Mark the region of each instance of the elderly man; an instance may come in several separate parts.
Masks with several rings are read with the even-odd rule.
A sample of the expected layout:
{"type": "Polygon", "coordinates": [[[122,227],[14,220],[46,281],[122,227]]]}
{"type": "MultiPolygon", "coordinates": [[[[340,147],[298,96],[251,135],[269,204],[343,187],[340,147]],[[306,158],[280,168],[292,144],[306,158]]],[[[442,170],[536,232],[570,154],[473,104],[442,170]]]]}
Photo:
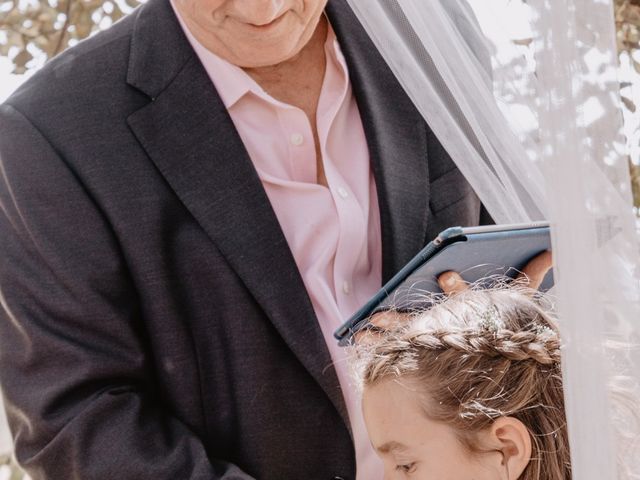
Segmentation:
{"type": "Polygon", "coordinates": [[[332,339],[332,332],[444,226],[482,222],[480,203],[380,57],[344,0],[238,0],[151,0],[128,18],[54,59],[0,107],[0,356],[0,377],[18,459],[35,480],[357,479],[380,480],[383,473],[367,440],[356,395],[351,386],[344,354],[332,339]]]}

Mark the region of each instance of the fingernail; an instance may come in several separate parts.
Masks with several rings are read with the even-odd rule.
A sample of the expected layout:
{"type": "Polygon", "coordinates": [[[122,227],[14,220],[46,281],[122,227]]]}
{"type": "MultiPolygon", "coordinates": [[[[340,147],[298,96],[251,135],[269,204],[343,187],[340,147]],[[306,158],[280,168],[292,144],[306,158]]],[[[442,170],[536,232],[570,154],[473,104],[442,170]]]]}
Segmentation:
{"type": "Polygon", "coordinates": [[[456,279],[454,275],[450,275],[446,278],[445,283],[445,285],[450,287],[455,285],[456,283],[456,279]]]}

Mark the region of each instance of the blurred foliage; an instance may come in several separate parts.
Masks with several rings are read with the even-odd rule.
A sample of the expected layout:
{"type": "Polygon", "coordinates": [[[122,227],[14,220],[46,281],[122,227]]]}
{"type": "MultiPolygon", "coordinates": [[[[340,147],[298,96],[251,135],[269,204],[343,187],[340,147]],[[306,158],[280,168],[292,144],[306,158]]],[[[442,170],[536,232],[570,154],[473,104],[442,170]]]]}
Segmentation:
{"type": "Polygon", "coordinates": [[[11,56],[14,66],[14,73],[19,74],[24,73],[29,67],[29,62],[35,57],[44,55],[45,59],[51,58],[69,46],[99,30],[106,28],[137,6],[141,2],[137,0],[9,0],[0,0],[0,30],[6,37],[0,44],[0,56],[11,56]]]}
{"type": "Polygon", "coordinates": [[[20,470],[17,466],[12,456],[8,455],[2,455],[0,458],[0,478],[5,478],[8,480],[27,480],[30,478],[20,470]]]}
{"type": "MultiPolygon", "coordinates": [[[[621,53],[625,52],[629,54],[632,64],[637,73],[640,74],[640,63],[637,56],[640,52],[640,0],[615,0],[615,18],[617,29],[617,39],[618,51],[621,53]]],[[[640,209],[640,166],[630,162],[630,169],[633,187],[634,203],[637,208],[640,209]]],[[[625,108],[632,112],[636,112],[638,107],[633,100],[623,95],[622,100],[625,108]]]]}
{"type": "Polygon", "coordinates": [[[640,217],[640,165],[636,165],[630,162],[630,170],[632,182],[633,189],[634,203],[637,209],[639,209],[638,214],[640,217]]]}
{"type": "MultiPolygon", "coordinates": [[[[615,17],[618,34],[617,39],[619,52],[626,51],[632,53],[640,48],[640,0],[615,0],[615,17]]],[[[640,69],[640,64],[635,67],[640,69]]]]}

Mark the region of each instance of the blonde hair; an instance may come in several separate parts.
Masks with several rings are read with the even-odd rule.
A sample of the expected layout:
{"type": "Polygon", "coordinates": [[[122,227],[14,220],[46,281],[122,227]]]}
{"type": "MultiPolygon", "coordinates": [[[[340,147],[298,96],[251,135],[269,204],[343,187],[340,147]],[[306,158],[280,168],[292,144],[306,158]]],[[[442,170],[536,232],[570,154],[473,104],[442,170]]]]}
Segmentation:
{"type": "Polygon", "coordinates": [[[496,288],[489,290],[471,290],[437,302],[432,307],[411,313],[408,324],[385,334],[377,341],[356,347],[360,365],[360,377],[363,388],[387,379],[408,380],[422,395],[425,414],[431,419],[453,427],[463,445],[473,452],[482,452],[476,440],[477,434],[490,426],[496,418],[507,416],[517,418],[528,428],[532,441],[532,457],[520,480],[571,480],[570,454],[565,413],[560,358],[560,342],[557,329],[551,316],[541,303],[542,298],[521,288],[496,288]]]}

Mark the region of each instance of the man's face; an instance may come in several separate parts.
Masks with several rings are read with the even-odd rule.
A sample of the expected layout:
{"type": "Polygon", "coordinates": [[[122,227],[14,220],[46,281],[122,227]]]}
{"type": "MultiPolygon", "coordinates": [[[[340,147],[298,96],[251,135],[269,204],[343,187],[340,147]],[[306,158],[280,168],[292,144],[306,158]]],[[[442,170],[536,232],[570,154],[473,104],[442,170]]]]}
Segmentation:
{"type": "Polygon", "coordinates": [[[241,67],[252,68],[276,65],[292,58],[307,44],[314,32],[328,0],[175,0],[175,4],[194,36],[209,50],[228,61],[241,67]]]}

